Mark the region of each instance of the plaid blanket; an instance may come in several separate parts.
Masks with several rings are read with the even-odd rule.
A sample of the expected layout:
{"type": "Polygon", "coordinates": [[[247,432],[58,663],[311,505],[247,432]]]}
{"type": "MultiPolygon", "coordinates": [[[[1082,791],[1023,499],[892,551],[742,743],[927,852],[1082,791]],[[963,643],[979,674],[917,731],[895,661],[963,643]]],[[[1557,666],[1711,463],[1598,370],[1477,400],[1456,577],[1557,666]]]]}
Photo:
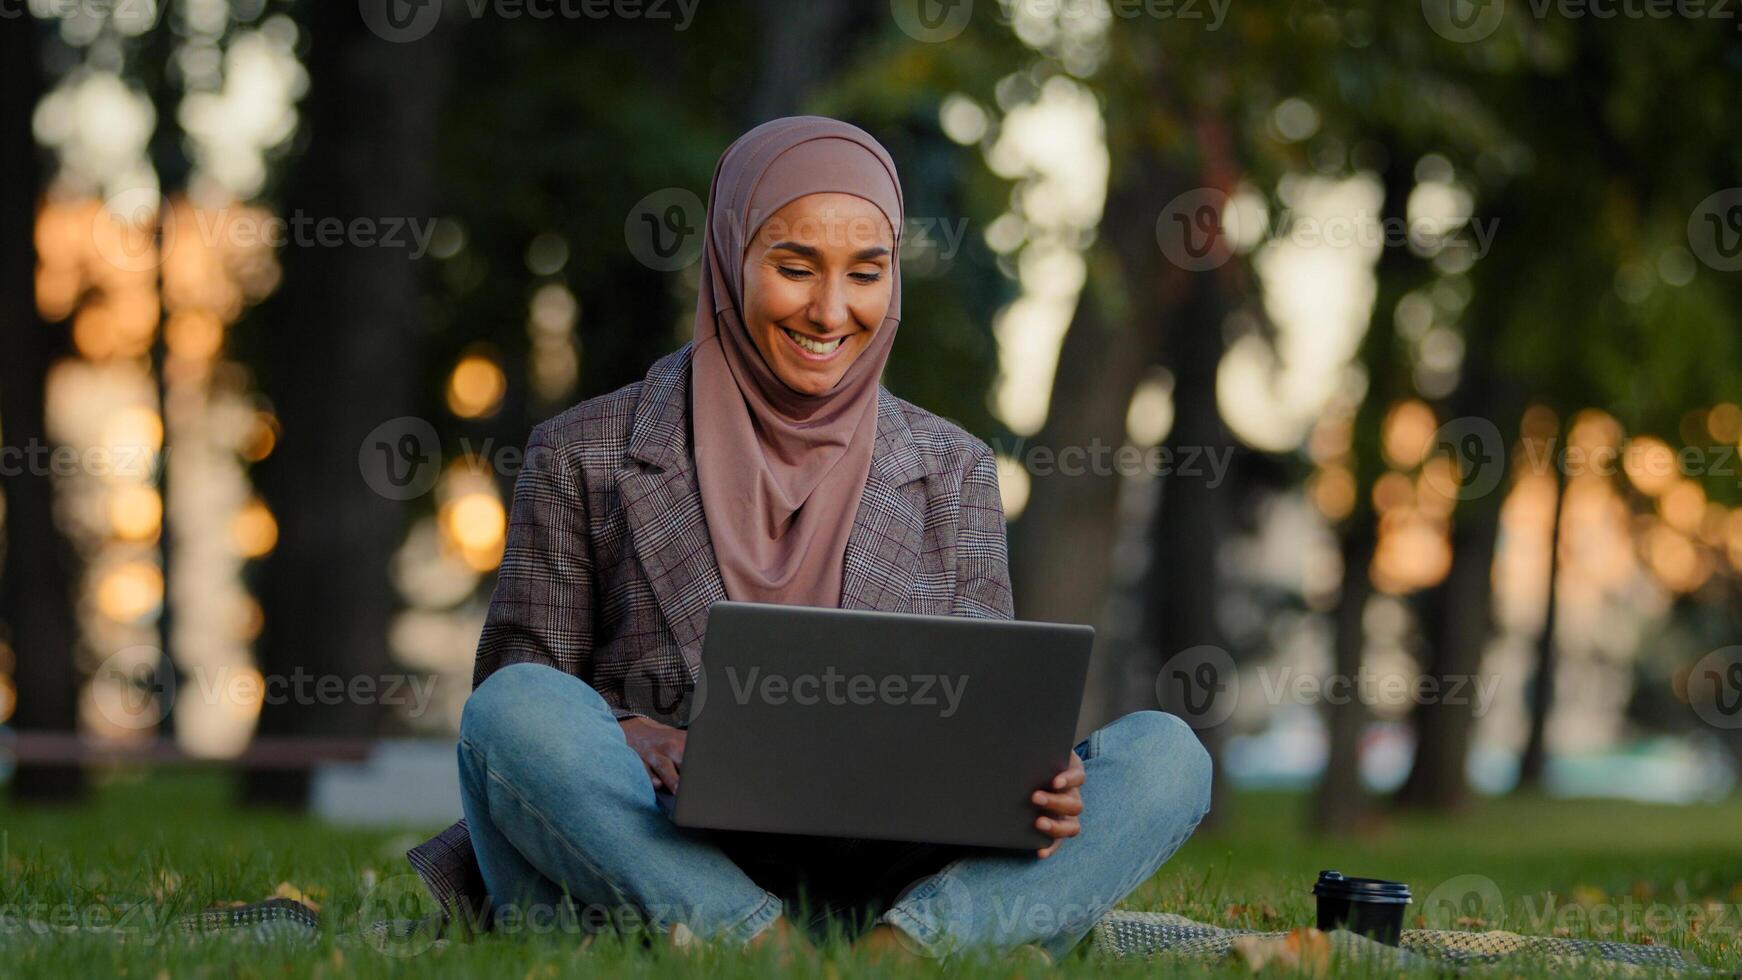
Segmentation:
{"type": "Polygon", "coordinates": [[[1540,964],[1559,972],[1584,975],[1601,970],[1613,974],[1670,971],[1712,973],[1673,947],[1593,940],[1524,935],[1499,931],[1403,930],[1400,947],[1390,947],[1342,930],[1322,935],[1305,930],[1288,933],[1223,928],[1172,914],[1114,909],[1095,926],[1090,937],[1096,954],[1112,958],[1165,956],[1215,960],[1238,957],[1257,968],[1272,958],[1313,973],[1329,960],[1356,961],[1385,972],[1419,969],[1447,972],[1514,962],[1540,964]]]}

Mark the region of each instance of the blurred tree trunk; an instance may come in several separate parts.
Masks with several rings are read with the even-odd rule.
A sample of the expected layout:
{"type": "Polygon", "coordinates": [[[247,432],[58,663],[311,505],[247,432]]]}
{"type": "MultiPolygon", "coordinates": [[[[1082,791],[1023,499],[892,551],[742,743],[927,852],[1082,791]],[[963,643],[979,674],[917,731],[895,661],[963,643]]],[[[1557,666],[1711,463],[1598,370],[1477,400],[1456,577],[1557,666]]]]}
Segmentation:
{"type": "MultiPolygon", "coordinates": [[[[429,402],[423,384],[424,274],[408,248],[366,247],[352,241],[338,247],[293,241],[283,250],[284,285],[263,317],[261,380],[283,427],[279,446],[257,470],[261,489],[281,528],[277,548],[265,562],[258,585],[266,623],[258,648],[263,672],[289,686],[298,671],[316,677],[378,676],[392,670],[388,647],[389,626],[400,605],[389,574],[389,562],[403,535],[407,505],[378,494],[362,477],[358,456],[371,429],[397,417],[414,415],[429,402]]],[[[322,1],[301,7],[308,38],[309,94],[302,107],[305,139],[289,173],[281,212],[288,219],[349,222],[359,218],[429,221],[435,218],[435,169],[445,30],[411,43],[388,43],[370,34],[352,8],[322,1]]],[[[381,706],[345,698],[342,704],[296,703],[296,699],[264,706],[258,732],[278,736],[372,736],[382,727],[381,706]]],[[[252,770],[245,778],[244,795],[249,801],[299,806],[306,802],[308,774],[252,770]]],[[[440,446],[419,444],[409,466],[438,466],[440,446]]]]}
{"type": "MultiPolygon", "coordinates": [[[[1227,651],[1229,645],[1217,615],[1224,591],[1220,569],[1230,518],[1227,498],[1233,487],[1213,484],[1203,475],[1177,471],[1162,477],[1160,496],[1153,514],[1146,603],[1152,623],[1153,659],[1142,675],[1149,680],[1140,692],[1150,704],[1177,688],[1156,683],[1156,676],[1170,658],[1189,648],[1208,646],[1227,651]]],[[[1222,420],[1217,400],[1217,374],[1224,350],[1222,324],[1232,308],[1215,272],[1194,274],[1192,294],[1168,340],[1174,374],[1174,423],[1164,443],[1174,461],[1195,458],[1187,454],[1214,453],[1218,459],[1233,449],[1233,441],[1222,420]]],[[[1198,735],[1218,760],[1228,726],[1209,724],[1198,728],[1198,735]]],[[[1212,823],[1228,817],[1224,769],[1214,768],[1216,806],[1212,823]]],[[[1157,706],[1192,721],[1195,713],[1184,706],[1163,701],[1157,706]]]]}
{"type": "MultiPolygon", "coordinates": [[[[1011,526],[1011,571],[1019,618],[1092,624],[1099,619],[1108,584],[1109,562],[1117,521],[1115,508],[1120,487],[1118,474],[1094,472],[1068,475],[1053,471],[1032,474],[1029,498],[1019,518],[1011,526]]],[[[1030,442],[1055,454],[1063,447],[1122,443],[1130,397],[1151,361],[1153,341],[1126,319],[1106,314],[1113,285],[1096,283],[1092,272],[1061,346],[1046,420],[1030,442]]]]}
{"type": "MultiPolygon", "coordinates": [[[[1380,450],[1381,426],[1392,401],[1397,397],[1397,337],[1395,313],[1398,300],[1430,276],[1424,264],[1400,244],[1382,250],[1375,269],[1376,291],[1369,324],[1358,355],[1369,383],[1352,425],[1350,440],[1355,484],[1354,508],[1345,525],[1341,545],[1342,568],[1338,604],[1333,617],[1333,677],[1358,678],[1365,649],[1365,610],[1373,591],[1370,571],[1377,540],[1377,519],[1371,500],[1372,487],[1386,469],[1380,450]]],[[[1311,826],[1320,833],[1352,833],[1360,827],[1370,805],[1360,774],[1360,743],[1370,714],[1358,697],[1328,702],[1324,710],[1327,733],[1326,766],[1314,796],[1311,826]]],[[[1396,222],[1407,218],[1407,200],[1413,185],[1413,154],[1394,142],[1385,146],[1386,156],[1381,221],[1396,222]]]]}
{"type": "MultiPolygon", "coordinates": [[[[1409,776],[1396,793],[1395,802],[1402,806],[1454,810],[1468,801],[1470,789],[1466,769],[1475,719],[1475,690],[1492,623],[1492,570],[1499,530],[1499,505],[1504,496],[1507,434],[1517,432],[1520,413],[1510,392],[1495,373],[1486,336],[1479,331],[1469,341],[1461,383],[1451,402],[1453,418],[1478,418],[1492,422],[1502,435],[1498,459],[1478,463],[1502,467],[1499,483],[1493,491],[1459,502],[1453,515],[1451,567],[1445,581],[1421,596],[1423,634],[1430,638],[1431,650],[1424,676],[1442,696],[1421,700],[1412,711],[1417,744],[1409,776]],[[1447,697],[1455,685],[1461,697],[1447,697]]],[[[1483,323],[1484,311],[1471,309],[1470,322],[1483,323]]]]}
{"type": "Polygon", "coordinates": [[[1444,692],[1455,682],[1466,695],[1465,701],[1436,700],[1418,704],[1413,711],[1416,739],[1415,757],[1408,777],[1395,796],[1400,805],[1437,809],[1455,809],[1467,802],[1470,790],[1466,769],[1474,723],[1473,687],[1490,632],[1492,591],[1491,570],[1497,540],[1498,520],[1492,512],[1465,517],[1461,512],[1452,532],[1453,560],[1447,579],[1424,603],[1426,632],[1433,638],[1431,662],[1424,674],[1444,692]]]}
{"type": "MultiPolygon", "coordinates": [[[[1352,697],[1325,704],[1327,747],[1325,768],[1314,794],[1311,828],[1316,832],[1349,834],[1358,831],[1371,807],[1360,774],[1360,744],[1368,719],[1367,706],[1358,698],[1352,697]]],[[[1345,532],[1341,546],[1343,567],[1338,604],[1333,617],[1333,677],[1357,678],[1363,662],[1366,636],[1364,625],[1366,606],[1373,593],[1370,571],[1377,539],[1374,513],[1359,502],[1353,525],[1345,532]]],[[[1372,486],[1357,481],[1357,494],[1372,486]]]]}
{"type": "MultiPolygon", "coordinates": [[[[77,728],[79,677],[74,655],[78,637],[73,597],[77,558],[54,520],[54,487],[48,470],[44,396],[47,371],[65,342],[65,332],[42,323],[36,310],[34,231],[42,184],[37,145],[32,130],[32,117],[43,90],[37,20],[28,16],[0,18],[0,66],[4,66],[5,85],[0,86],[0,250],[0,402],[0,428],[6,448],[27,454],[0,467],[0,486],[5,498],[4,565],[0,567],[0,610],[15,659],[16,708],[9,723],[20,730],[71,732],[77,728]]],[[[12,794],[20,800],[64,800],[80,798],[86,789],[83,771],[77,766],[19,765],[11,781],[12,794]]]]}
{"type": "MultiPolygon", "coordinates": [[[[1561,532],[1564,513],[1567,480],[1564,466],[1554,465],[1555,502],[1549,535],[1549,556],[1544,621],[1537,643],[1534,676],[1529,695],[1529,725],[1526,744],[1520,762],[1518,789],[1536,789],[1542,786],[1548,760],[1547,727],[1555,696],[1556,642],[1556,623],[1558,611],[1558,580],[1560,565],[1561,532]]],[[[1559,434],[1563,439],[1567,430],[1563,425],[1559,434]]],[[[1550,460],[1556,447],[1550,444],[1550,460]]]]}
{"type": "MultiPolygon", "coordinates": [[[[157,491],[162,501],[158,547],[163,588],[158,627],[160,653],[155,672],[162,679],[153,679],[152,690],[180,690],[174,648],[176,582],[174,509],[170,504],[173,450],[177,426],[166,373],[168,354],[166,335],[168,304],[160,304],[159,325],[150,353],[163,435],[158,464],[157,491]]],[[[171,12],[162,10],[148,40],[142,67],[155,112],[155,127],[148,147],[151,163],[159,181],[161,208],[170,209],[186,192],[190,167],[183,145],[183,134],[178,118],[182,90],[172,80],[169,68],[175,61],[179,45],[171,12]]],[[[158,737],[170,737],[174,730],[174,712],[166,709],[157,727],[158,737]]],[[[167,287],[163,275],[168,263],[157,268],[160,298],[167,287]]]]}
{"type": "Polygon", "coordinates": [[[843,0],[811,0],[798,4],[776,0],[756,0],[755,11],[759,26],[758,75],[753,96],[746,103],[747,116],[742,127],[746,130],[768,120],[801,112],[806,100],[816,95],[841,65],[844,42],[861,33],[850,28],[852,21],[864,22],[866,15],[881,16],[873,8],[843,0]]]}
{"type": "MultiPolygon", "coordinates": [[[[1055,455],[1065,447],[1120,446],[1126,442],[1126,420],[1133,393],[1159,355],[1161,339],[1186,291],[1186,274],[1161,262],[1154,235],[1154,217],[1180,188],[1181,181],[1165,179],[1150,150],[1139,148],[1114,156],[1101,231],[1104,242],[1084,258],[1090,273],[1062,343],[1045,421],[1038,432],[1018,448],[1043,447],[1055,455]]],[[[1109,586],[1121,479],[1116,472],[1061,473],[1056,465],[1049,473],[1032,473],[1028,503],[1010,529],[1011,575],[1020,619],[1100,624],[1109,586]]],[[[1098,641],[1081,723],[1092,728],[1135,707],[1153,707],[1153,682],[1133,692],[1126,676],[1131,665],[1109,663],[1104,638],[1098,641]]]]}

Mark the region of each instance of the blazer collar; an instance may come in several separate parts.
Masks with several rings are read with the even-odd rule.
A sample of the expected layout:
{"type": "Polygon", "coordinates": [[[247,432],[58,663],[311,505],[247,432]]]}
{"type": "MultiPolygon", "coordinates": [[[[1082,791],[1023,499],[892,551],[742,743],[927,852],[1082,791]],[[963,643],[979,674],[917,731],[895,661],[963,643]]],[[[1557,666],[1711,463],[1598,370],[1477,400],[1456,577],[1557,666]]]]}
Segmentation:
{"type": "MultiPolygon", "coordinates": [[[[693,470],[688,413],[691,347],[689,343],[657,361],[644,378],[627,443],[627,455],[663,469],[675,467],[693,470]]],[[[887,389],[879,385],[877,432],[871,463],[873,472],[892,486],[900,486],[924,477],[926,471],[900,403],[887,389]]]]}
{"type": "MultiPolygon", "coordinates": [[[[705,533],[705,517],[691,452],[688,414],[690,349],[688,345],[656,362],[646,376],[636,407],[626,448],[629,460],[614,476],[633,545],[661,612],[693,674],[699,667],[708,611],[713,602],[728,599],[711,543],[705,533]]],[[[923,489],[909,486],[924,479],[925,468],[899,401],[880,385],[878,392],[878,426],[871,467],[844,556],[841,608],[898,611],[906,609],[922,542],[925,504],[923,489]]]]}

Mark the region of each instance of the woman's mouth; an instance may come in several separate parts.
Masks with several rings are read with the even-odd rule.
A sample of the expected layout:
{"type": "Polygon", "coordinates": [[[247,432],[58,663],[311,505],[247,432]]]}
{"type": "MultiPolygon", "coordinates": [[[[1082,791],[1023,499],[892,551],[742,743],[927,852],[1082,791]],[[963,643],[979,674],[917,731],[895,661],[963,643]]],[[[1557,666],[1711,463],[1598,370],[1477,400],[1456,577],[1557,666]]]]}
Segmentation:
{"type": "Polygon", "coordinates": [[[831,341],[819,341],[786,328],[782,327],[781,331],[790,339],[801,355],[810,360],[827,360],[836,354],[844,344],[845,336],[839,337],[831,341]]]}

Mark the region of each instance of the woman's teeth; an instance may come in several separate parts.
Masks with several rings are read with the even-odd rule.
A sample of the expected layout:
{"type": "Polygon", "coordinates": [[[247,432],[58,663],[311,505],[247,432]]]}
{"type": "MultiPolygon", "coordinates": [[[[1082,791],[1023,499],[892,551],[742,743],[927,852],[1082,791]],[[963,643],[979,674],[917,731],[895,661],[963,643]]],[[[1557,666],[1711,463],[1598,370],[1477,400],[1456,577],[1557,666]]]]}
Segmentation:
{"type": "Polygon", "coordinates": [[[841,337],[829,342],[820,342],[782,327],[786,334],[790,337],[804,349],[817,354],[829,354],[838,348],[845,338],[841,337]]]}

